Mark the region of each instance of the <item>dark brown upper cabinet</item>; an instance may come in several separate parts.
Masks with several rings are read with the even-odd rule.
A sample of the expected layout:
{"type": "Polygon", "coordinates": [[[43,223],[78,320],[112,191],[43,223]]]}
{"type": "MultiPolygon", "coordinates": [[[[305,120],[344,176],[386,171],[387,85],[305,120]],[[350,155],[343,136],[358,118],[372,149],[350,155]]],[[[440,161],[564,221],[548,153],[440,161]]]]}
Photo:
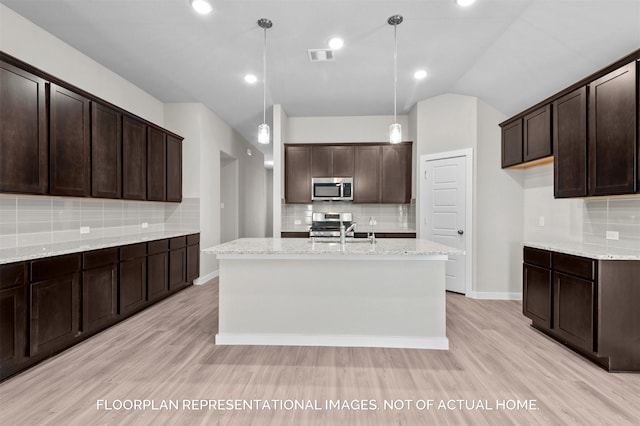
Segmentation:
{"type": "Polygon", "coordinates": [[[551,128],[551,105],[548,104],[524,116],[523,121],[523,158],[524,162],[532,161],[552,155],[551,128]]]}
{"type": "Polygon", "coordinates": [[[634,193],[638,191],[637,173],[636,168],[638,164],[637,113],[636,60],[594,81],[589,84],[589,128],[588,132],[589,148],[589,195],[609,195],[634,193]]]}
{"type": "Polygon", "coordinates": [[[412,157],[412,143],[401,143],[403,144],[385,145],[382,146],[382,175],[381,198],[381,203],[391,203],[404,204],[411,202],[412,157]]]}
{"type": "Polygon", "coordinates": [[[354,177],[354,188],[353,192],[354,196],[354,202],[361,203],[376,203],[380,202],[381,196],[382,156],[382,147],[378,145],[355,146],[354,177]]]}
{"type": "Polygon", "coordinates": [[[48,192],[48,143],[46,97],[46,84],[45,80],[7,63],[0,61],[0,126],[0,191],[5,192],[44,194],[48,192]]]}
{"type": "Polygon", "coordinates": [[[311,147],[311,177],[353,177],[354,173],[354,147],[346,145],[345,146],[337,145],[320,145],[311,147]]]}
{"type": "Polygon", "coordinates": [[[538,165],[554,158],[554,194],[555,198],[635,194],[640,192],[640,86],[638,79],[640,64],[640,50],[636,50],[625,57],[590,75],[534,106],[500,124],[502,128],[502,167],[538,165]],[[551,149],[545,141],[551,131],[551,149]],[[521,145],[524,151],[517,152],[521,145]],[[517,143],[521,137],[522,144],[517,143]]]}
{"type": "Polygon", "coordinates": [[[333,176],[342,177],[352,177],[354,173],[354,159],[355,151],[353,146],[332,146],[332,170],[333,176]]]}
{"type": "Polygon", "coordinates": [[[50,193],[54,195],[77,196],[90,196],[90,153],[91,149],[90,132],[90,101],[85,97],[57,85],[50,84],[50,138],[49,167],[50,193]]]}
{"type": "Polygon", "coordinates": [[[320,145],[322,146],[311,146],[311,177],[333,177],[332,164],[332,150],[331,146],[320,145]]]}
{"type": "Polygon", "coordinates": [[[91,108],[91,144],[92,160],[91,175],[92,189],[91,193],[92,197],[111,198],[122,198],[122,113],[93,101],[91,108]]]}
{"type": "Polygon", "coordinates": [[[308,146],[287,145],[285,148],[285,199],[287,203],[311,203],[311,175],[310,171],[311,159],[311,148],[308,146]]]}
{"type": "Polygon", "coordinates": [[[146,178],[147,176],[147,139],[146,141],[147,128],[146,124],[134,118],[125,115],[123,118],[122,130],[123,136],[123,198],[137,200],[145,200],[147,192],[146,178]]]}
{"type": "Polygon", "coordinates": [[[583,86],[555,101],[552,108],[553,124],[554,180],[554,194],[555,198],[572,197],[581,197],[587,195],[587,87],[583,86]]]}
{"type": "Polygon", "coordinates": [[[121,108],[0,51],[0,192],[105,198],[180,202],[182,198],[182,138],[128,113],[121,108]]]}
{"type": "Polygon", "coordinates": [[[182,140],[167,134],[167,172],[167,195],[166,200],[172,202],[182,202],[182,140]]]}
{"type": "Polygon", "coordinates": [[[502,168],[504,168],[522,163],[523,159],[523,123],[522,119],[518,119],[508,124],[507,124],[502,127],[502,168]]]}
{"type": "Polygon", "coordinates": [[[411,199],[412,177],[412,142],[405,142],[395,145],[384,143],[327,144],[285,145],[285,199],[287,203],[311,203],[311,179],[315,177],[353,177],[353,203],[409,203],[411,199]]]}
{"type": "Polygon", "coordinates": [[[160,130],[149,126],[147,136],[147,200],[154,201],[166,201],[166,155],[167,151],[166,146],[166,134],[160,130]]]}

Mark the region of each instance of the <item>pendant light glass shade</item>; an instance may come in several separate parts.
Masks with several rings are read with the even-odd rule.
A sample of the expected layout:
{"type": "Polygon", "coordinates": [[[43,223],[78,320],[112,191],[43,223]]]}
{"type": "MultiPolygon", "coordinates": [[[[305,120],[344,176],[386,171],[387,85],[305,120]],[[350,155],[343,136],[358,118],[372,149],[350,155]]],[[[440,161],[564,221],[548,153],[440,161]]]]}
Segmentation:
{"type": "Polygon", "coordinates": [[[395,123],[390,125],[390,143],[392,144],[396,144],[401,142],[402,140],[402,135],[401,126],[399,123],[395,123]]]}
{"type": "Polygon", "coordinates": [[[397,25],[403,22],[403,17],[400,15],[394,15],[388,18],[388,24],[394,26],[394,123],[390,125],[389,140],[391,144],[396,144],[402,142],[402,136],[401,125],[397,121],[397,25]]]}
{"type": "Polygon", "coordinates": [[[264,123],[263,123],[258,126],[258,142],[261,144],[269,144],[270,140],[270,128],[268,124],[264,123]]]}
{"type": "Polygon", "coordinates": [[[258,142],[261,144],[270,144],[270,128],[268,124],[266,124],[266,55],[266,30],[272,27],[272,22],[268,19],[262,18],[257,21],[259,27],[263,28],[264,32],[263,59],[263,123],[258,126],[258,142]]]}

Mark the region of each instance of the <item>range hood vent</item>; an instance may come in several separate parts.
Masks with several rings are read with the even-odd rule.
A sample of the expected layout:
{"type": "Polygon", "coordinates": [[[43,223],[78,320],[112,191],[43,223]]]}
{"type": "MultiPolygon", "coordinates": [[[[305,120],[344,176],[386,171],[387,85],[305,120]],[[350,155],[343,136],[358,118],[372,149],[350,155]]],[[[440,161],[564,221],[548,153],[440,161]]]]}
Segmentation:
{"type": "Polygon", "coordinates": [[[334,61],[333,50],[329,49],[308,49],[308,54],[310,62],[334,61]]]}

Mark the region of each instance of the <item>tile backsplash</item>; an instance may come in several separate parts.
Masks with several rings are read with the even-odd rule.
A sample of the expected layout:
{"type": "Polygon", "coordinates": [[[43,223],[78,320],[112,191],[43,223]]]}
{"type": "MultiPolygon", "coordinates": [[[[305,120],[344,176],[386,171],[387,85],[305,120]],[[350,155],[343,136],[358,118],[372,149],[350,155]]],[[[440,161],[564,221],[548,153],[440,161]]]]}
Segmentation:
{"type": "Polygon", "coordinates": [[[0,193],[0,248],[24,247],[35,245],[68,242],[146,233],[169,230],[199,230],[199,198],[185,198],[181,204],[172,203],[84,198],[10,195],[0,193]],[[80,228],[89,227],[89,233],[81,233],[80,228]]]}
{"type": "Polygon", "coordinates": [[[607,198],[585,199],[583,213],[583,242],[619,248],[640,249],[640,197],[631,197],[629,198],[607,198]],[[619,240],[606,239],[607,231],[618,233],[619,240]]]}
{"type": "Polygon", "coordinates": [[[344,202],[334,203],[321,202],[309,204],[282,204],[282,232],[307,232],[311,224],[311,218],[312,212],[353,212],[353,220],[357,223],[356,231],[365,232],[370,231],[369,218],[373,217],[377,223],[373,230],[377,232],[416,232],[416,212],[415,203],[407,204],[356,204],[344,202]]]}

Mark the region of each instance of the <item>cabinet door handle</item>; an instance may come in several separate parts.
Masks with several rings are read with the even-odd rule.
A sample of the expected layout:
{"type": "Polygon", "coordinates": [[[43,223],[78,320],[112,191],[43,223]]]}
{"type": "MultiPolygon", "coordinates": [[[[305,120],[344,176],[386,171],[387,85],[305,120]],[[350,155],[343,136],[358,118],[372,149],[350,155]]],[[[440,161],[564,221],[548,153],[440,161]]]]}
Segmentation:
{"type": "Polygon", "coordinates": [[[456,232],[460,235],[463,235],[464,233],[465,232],[461,229],[460,229],[456,232]]]}

